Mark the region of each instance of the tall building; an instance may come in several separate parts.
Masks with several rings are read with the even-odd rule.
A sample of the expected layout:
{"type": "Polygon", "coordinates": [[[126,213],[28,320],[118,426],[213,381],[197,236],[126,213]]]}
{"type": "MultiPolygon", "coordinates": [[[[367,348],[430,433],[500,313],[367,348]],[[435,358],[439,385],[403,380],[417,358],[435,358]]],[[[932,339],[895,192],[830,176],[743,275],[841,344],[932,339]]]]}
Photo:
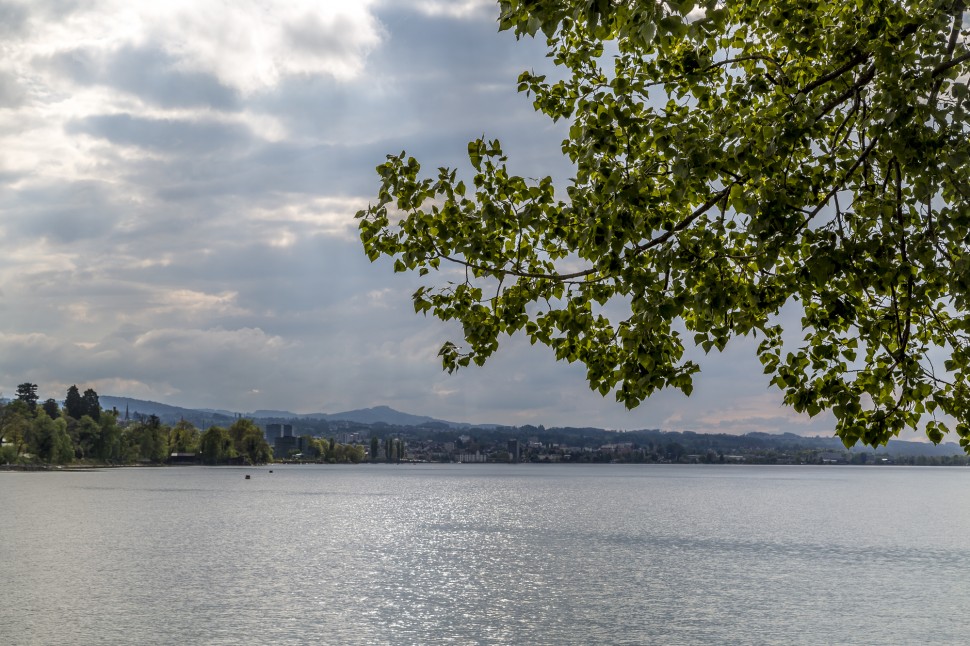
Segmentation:
{"type": "Polygon", "coordinates": [[[265,426],[264,436],[268,443],[274,444],[275,440],[284,437],[294,437],[292,424],[270,423],[265,426]]]}
{"type": "Polygon", "coordinates": [[[509,462],[514,463],[518,463],[520,459],[519,443],[518,439],[509,439],[507,445],[509,456],[509,462]]]}
{"type": "Polygon", "coordinates": [[[282,424],[270,423],[272,424],[266,424],[264,434],[266,441],[272,445],[276,439],[282,437],[282,424]]]}

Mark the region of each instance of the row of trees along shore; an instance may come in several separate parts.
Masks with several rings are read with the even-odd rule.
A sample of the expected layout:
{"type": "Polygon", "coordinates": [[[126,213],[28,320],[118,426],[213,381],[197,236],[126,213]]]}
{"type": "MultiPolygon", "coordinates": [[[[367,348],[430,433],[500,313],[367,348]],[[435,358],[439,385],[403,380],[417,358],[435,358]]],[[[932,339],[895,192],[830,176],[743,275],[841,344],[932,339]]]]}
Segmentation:
{"type": "Polygon", "coordinates": [[[102,410],[96,391],[90,388],[81,393],[76,386],[70,386],[62,407],[54,398],[39,403],[36,384],[26,382],[18,386],[16,398],[8,403],[0,403],[0,464],[159,464],[169,461],[173,454],[194,454],[203,464],[223,464],[232,463],[257,464],[273,461],[273,454],[259,427],[249,419],[239,419],[226,428],[214,426],[202,432],[192,424],[183,420],[172,426],[165,424],[156,416],[139,416],[134,420],[121,419],[118,410],[102,410]]]}

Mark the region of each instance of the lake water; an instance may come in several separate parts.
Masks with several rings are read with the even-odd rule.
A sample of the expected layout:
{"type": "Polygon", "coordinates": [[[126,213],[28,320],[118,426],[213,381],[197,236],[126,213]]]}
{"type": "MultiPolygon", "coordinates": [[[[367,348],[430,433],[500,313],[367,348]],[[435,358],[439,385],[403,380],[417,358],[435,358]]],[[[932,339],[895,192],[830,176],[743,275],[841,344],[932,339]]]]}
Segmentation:
{"type": "Polygon", "coordinates": [[[354,467],[280,466],[253,468],[131,468],[86,472],[0,473],[0,644],[960,644],[970,640],[970,468],[605,465],[362,465],[354,467]]]}

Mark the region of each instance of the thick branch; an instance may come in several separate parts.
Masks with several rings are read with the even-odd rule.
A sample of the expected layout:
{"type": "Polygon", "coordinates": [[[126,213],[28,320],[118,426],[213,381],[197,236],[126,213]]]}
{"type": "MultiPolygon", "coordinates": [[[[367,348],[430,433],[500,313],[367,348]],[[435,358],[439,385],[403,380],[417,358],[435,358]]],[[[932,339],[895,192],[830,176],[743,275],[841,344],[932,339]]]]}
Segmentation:
{"type": "Polygon", "coordinates": [[[833,80],[838,78],[858,65],[868,59],[868,54],[860,52],[853,56],[850,60],[840,67],[820,77],[800,90],[801,93],[807,94],[813,90],[833,80]]]}
{"type": "Polygon", "coordinates": [[[635,251],[639,253],[662,244],[671,238],[674,234],[678,233],[686,228],[695,220],[709,210],[720,201],[728,195],[733,185],[742,183],[742,180],[729,185],[714,195],[696,209],[673,228],[661,235],[635,247],[635,251]]]}
{"type": "Polygon", "coordinates": [[[952,59],[944,63],[942,63],[933,69],[931,76],[936,77],[942,74],[952,68],[970,60],[970,51],[960,56],[952,59]]]}
{"type": "Polygon", "coordinates": [[[870,66],[848,89],[825,104],[816,117],[820,118],[836,107],[841,104],[867,84],[875,77],[875,66],[870,66]]]}
{"type": "MultiPolygon", "coordinates": [[[[592,268],[566,274],[528,272],[515,269],[488,267],[448,255],[435,248],[435,256],[450,262],[475,271],[490,275],[507,276],[522,278],[563,282],[591,276],[600,273],[598,269],[592,268]]],[[[638,253],[660,245],[667,241],[677,233],[684,230],[694,221],[709,210],[728,195],[734,182],[711,197],[680,222],[673,228],[661,235],[647,242],[634,247],[634,251],[638,253]]],[[[742,178],[738,183],[742,183],[747,178],[742,178]]]]}
{"type": "Polygon", "coordinates": [[[874,137],[861,154],[843,176],[841,180],[833,187],[807,216],[805,220],[800,226],[798,230],[799,232],[806,227],[809,223],[844,186],[846,182],[851,176],[868,157],[874,149],[878,141],[878,137],[874,137]]]}
{"type": "Polygon", "coordinates": [[[595,269],[589,269],[567,274],[553,274],[526,272],[513,269],[503,269],[492,267],[488,267],[474,263],[442,253],[435,247],[435,256],[442,259],[459,265],[468,269],[490,275],[496,275],[501,277],[510,276],[533,279],[544,279],[562,282],[590,276],[599,272],[595,269]]]}
{"type": "Polygon", "coordinates": [[[959,35],[962,22],[962,15],[958,15],[954,17],[945,57],[949,60],[933,70],[931,77],[936,78],[928,103],[932,109],[936,101],[937,97],[944,81],[942,74],[945,69],[938,73],[937,70],[944,65],[948,65],[953,62],[953,54],[955,50],[959,35]]]}

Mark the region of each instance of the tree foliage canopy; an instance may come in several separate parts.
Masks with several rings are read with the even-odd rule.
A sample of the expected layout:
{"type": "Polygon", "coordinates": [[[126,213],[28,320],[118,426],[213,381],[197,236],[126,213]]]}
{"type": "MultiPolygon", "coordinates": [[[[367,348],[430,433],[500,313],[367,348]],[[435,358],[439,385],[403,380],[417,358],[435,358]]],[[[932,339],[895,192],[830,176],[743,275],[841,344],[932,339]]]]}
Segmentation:
{"type": "Polygon", "coordinates": [[[35,409],[38,398],[37,392],[38,385],[30,382],[25,382],[18,385],[17,390],[17,399],[26,403],[31,411],[35,409]]]}
{"type": "Polygon", "coordinates": [[[541,113],[570,125],[561,149],[576,169],[562,196],[551,178],[528,179],[512,174],[498,141],[476,140],[467,147],[475,178],[468,187],[451,168],[426,178],[416,160],[402,152],[379,166],[379,201],[358,214],[361,239],[370,258],[395,257],[395,270],[441,276],[414,293],[415,310],[462,323],[465,344],[445,343],[440,353],[446,369],[482,363],[497,349],[501,335],[519,332],[553,349],[558,359],[584,362],[590,387],[633,408],[658,389],[673,386],[689,394],[698,365],[685,358],[685,343],[720,351],[734,336],[756,336],[758,357],[789,405],[811,415],[831,409],[844,443],[882,444],[906,427],[921,429],[936,443],[952,426],[970,452],[970,318],[970,146],[968,74],[970,22],[964,0],[721,0],[646,2],[611,0],[507,0],[500,3],[500,27],[522,36],[545,35],[559,79],[525,71],[517,82],[541,113]],[[780,321],[784,306],[801,314],[801,340],[783,339],[780,321]]]}
{"type": "Polygon", "coordinates": [[[67,415],[74,419],[80,419],[86,412],[84,399],[83,399],[77,386],[73,384],[68,390],[65,398],[64,407],[67,415]]]}

